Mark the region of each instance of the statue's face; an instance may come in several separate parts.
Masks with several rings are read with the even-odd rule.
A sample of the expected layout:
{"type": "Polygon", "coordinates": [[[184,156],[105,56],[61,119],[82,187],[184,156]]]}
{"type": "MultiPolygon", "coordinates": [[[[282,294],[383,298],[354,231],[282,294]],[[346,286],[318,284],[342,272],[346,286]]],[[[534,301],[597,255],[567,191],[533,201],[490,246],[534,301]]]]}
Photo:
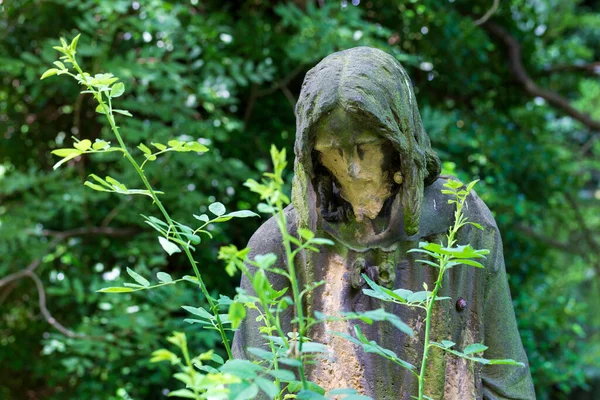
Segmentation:
{"type": "Polygon", "coordinates": [[[391,163],[395,151],[391,144],[384,138],[369,130],[366,123],[357,116],[338,108],[323,118],[317,129],[314,147],[321,163],[337,180],[342,198],[350,203],[357,221],[362,221],[364,217],[375,219],[381,210],[386,199],[391,196],[394,183],[393,178],[394,171],[390,171],[391,163]]]}

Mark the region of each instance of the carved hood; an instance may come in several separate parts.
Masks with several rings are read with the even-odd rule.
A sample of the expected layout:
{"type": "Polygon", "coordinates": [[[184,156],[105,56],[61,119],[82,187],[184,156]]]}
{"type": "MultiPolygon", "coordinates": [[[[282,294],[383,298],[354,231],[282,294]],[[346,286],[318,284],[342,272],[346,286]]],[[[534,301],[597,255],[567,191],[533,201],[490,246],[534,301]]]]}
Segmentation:
{"type": "Polygon", "coordinates": [[[292,197],[299,219],[299,225],[316,229],[315,189],[312,182],[315,177],[312,157],[315,129],[320,119],[339,106],[346,111],[354,113],[365,119],[373,131],[378,132],[390,142],[398,152],[401,165],[395,167],[403,173],[404,181],[398,193],[403,213],[405,233],[410,236],[417,233],[424,188],[436,180],[440,172],[440,161],[431,147],[430,140],[423,128],[416,100],[406,71],[394,57],[380,50],[366,47],[358,47],[329,55],[306,74],[296,109],[297,126],[295,148],[295,176],[292,197]]]}

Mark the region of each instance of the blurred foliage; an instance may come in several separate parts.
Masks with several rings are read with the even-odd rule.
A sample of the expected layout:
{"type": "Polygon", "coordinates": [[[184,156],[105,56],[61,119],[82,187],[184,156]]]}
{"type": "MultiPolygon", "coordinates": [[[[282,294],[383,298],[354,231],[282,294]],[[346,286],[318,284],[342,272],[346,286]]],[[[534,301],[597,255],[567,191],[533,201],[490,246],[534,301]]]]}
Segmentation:
{"type": "MultiPolygon", "coordinates": [[[[38,78],[55,59],[56,38],[82,33],[78,55],[91,73],[110,71],[121,77],[128,89],[120,104],[137,117],[118,121],[129,143],[196,139],[212,148],[202,158],[193,153],[168,154],[145,169],[155,185],[166,193],[163,200],[178,221],[187,221],[217,198],[233,210],[252,207],[256,199],[240,184],[267,169],[270,143],[292,149],[295,128],[293,106],[306,71],[330,52],[360,45],[376,46],[398,57],[412,77],[426,128],[448,171],[465,181],[480,178],[479,193],[494,213],[501,230],[515,309],[540,400],[573,398],[600,376],[599,290],[600,252],[600,141],[596,133],[538,97],[531,97],[512,75],[504,44],[473,22],[488,10],[492,1],[269,1],[264,0],[202,1],[9,0],[0,3],[0,278],[38,264],[36,271],[44,285],[48,310],[62,325],[84,337],[67,337],[49,325],[40,311],[35,284],[26,277],[0,287],[0,375],[12,377],[0,382],[0,399],[75,398],[163,398],[170,376],[168,367],[147,363],[152,351],[165,345],[165,338],[174,330],[187,332],[191,347],[199,353],[218,343],[217,335],[183,323],[181,304],[203,303],[192,286],[176,285],[143,294],[106,295],[94,292],[111,280],[119,284],[126,267],[148,275],[162,269],[177,277],[190,273],[182,256],[167,257],[139,216],[152,212],[149,201],[93,192],[82,185],[88,174],[110,175],[124,183],[138,182],[134,172],[124,166],[121,156],[111,154],[73,159],[67,167],[53,172],[51,150],[71,145],[71,136],[91,140],[112,137],[87,96],[79,96],[76,82],[38,78]],[[106,234],[84,234],[98,228],[106,234]]],[[[576,109],[600,119],[598,68],[584,68],[600,58],[600,6],[594,1],[504,0],[491,19],[520,41],[523,65],[537,85],[565,97],[576,109]]],[[[231,295],[237,282],[226,279],[216,259],[220,244],[244,245],[259,223],[248,219],[214,229],[215,240],[198,246],[197,258],[209,289],[231,295]]]]}

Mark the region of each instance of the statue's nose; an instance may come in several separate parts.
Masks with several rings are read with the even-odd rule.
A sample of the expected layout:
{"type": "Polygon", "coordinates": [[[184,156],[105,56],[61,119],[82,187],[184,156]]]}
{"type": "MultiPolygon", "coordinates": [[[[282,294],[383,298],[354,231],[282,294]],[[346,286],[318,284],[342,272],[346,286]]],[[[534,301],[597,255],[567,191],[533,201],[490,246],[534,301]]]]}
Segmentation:
{"type": "Polygon", "coordinates": [[[359,177],[360,171],[360,164],[355,160],[353,160],[349,163],[348,168],[348,176],[351,178],[355,179],[359,177]]]}
{"type": "Polygon", "coordinates": [[[354,152],[349,153],[348,162],[348,176],[351,178],[355,179],[359,177],[360,172],[361,168],[360,163],[360,159],[356,151],[352,151],[354,152]]]}

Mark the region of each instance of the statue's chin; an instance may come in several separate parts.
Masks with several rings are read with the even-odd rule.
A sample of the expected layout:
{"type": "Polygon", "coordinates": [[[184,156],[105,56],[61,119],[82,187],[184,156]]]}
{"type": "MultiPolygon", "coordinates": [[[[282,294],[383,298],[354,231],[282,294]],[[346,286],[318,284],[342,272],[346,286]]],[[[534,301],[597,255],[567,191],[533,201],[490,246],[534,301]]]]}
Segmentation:
{"type": "Polygon", "coordinates": [[[353,207],[353,211],[355,218],[357,222],[362,222],[366,218],[373,220],[378,216],[382,208],[382,203],[371,207],[359,208],[353,207]]]}

